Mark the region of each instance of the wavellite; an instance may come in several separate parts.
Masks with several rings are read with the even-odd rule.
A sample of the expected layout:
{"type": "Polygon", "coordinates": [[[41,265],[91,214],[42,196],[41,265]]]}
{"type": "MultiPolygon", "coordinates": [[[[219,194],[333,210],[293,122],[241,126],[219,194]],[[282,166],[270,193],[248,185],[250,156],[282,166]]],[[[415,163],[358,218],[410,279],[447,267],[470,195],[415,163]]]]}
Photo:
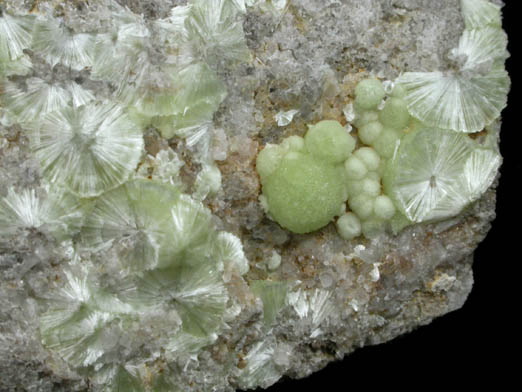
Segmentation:
{"type": "Polygon", "coordinates": [[[380,0],[335,2],[242,0],[134,1],[102,0],[90,3],[6,0],[0,6],[0,390],[76,391],[211,392],[267,388],[285,376],[303,377],[365,344],[383,343],[462,306],[472,287],[472,255],[494,216],[495,183],[502,160],[498,147],[501,113],[506,105],[510,82],[506,69],[507,35],[502,29],[502,10],[497,1],[469,0],[412,1],[411,8],[390,7],[380,0]]]}

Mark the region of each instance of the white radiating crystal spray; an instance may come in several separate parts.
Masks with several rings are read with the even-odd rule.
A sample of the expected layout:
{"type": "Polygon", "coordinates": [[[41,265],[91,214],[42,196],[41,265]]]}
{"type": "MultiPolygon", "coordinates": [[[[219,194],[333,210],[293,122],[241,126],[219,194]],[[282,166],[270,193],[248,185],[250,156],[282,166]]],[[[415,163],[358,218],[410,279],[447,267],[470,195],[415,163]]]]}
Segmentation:
{"type": "Polygon", "coordinates": [[[276,347],[276,343],[271,339],[266,339],[268,340],[260,341],[252,346],[245,358],[246,365],[244,369],[241,370],[239,380],[241,387],[249,389],[257,386],[261,386],[265,388],[275,383],[280,378],[280,373],[276,368],[274,360],[274,354],[276,347]]]}
{"type": "Polygon", "coordinates": [[[80,70],[92,65],[91,53],[94,42],[93,36],[89,34],[79,33],[73,33],[70,29],[63,25],[57,20],[44,20],[42,19],[37,21],[34,28],[32,49],[46,59],[51,66],[60,63],[75,70],[80,70]]]}
{"type": "Polygon", "coordinates": [[[25,189],[17,192],[12,188],[10,188],[6,197],[0,199],[0,235],[5,238],[7,236],[16,234],[19,229],[36,229],[48,232],[59,240],[67,236],[72,236],[79,228],[83,220],[83,217],[87,203],[82,203],[75,197],[67,192],[56,190],[48,193],[41,189],[39,193],[34,189],[25,189]]]}
{"type": "Polygon", "coordinates": [[[92,249],[99,249],[111,246],[116,247],[121,262],[122,268],[136,271],[140,271],[156,267],[158,263],[159,246],[166,241],[169,234],[170,210],[179,199],[179,190],[172,185],[145,180],[136,180],[125,184],[111,191],[107,192],[98,198],[82,229],[82,238],[86,246],[92,249]]]}
{"type": "Polygon", "coordinates": [[[461,0],[461,4],[462,12],[466,28],[468,29],[481,28],[485,26],[492,26],[500,28],[501,26],[501,7],[487,0],[461,0]]]}
{"type": "Polygon", "coordinates": [[[242,10],[237,7],[237,0],[193,0],[190,14],[185,23],[188,34],[188,38],[192,45],[194,51],[212,64],[222,58],[244,61],[248,60],[250,56],[250,52],[246,44],[242,23],[242,10]]]}
{"type": "Polygon", "coordinates": [[[285,111],[281,111],[276,114],[275,117],[276,123],[277,121],[278,126],[284,126],[289,125],[292,121],[294,117],[299,111],[294,109],[293,110],[285,111]]]}
{"type": "Polygon", "coordinates": [[[7,13],[2,13],[0,16],[0,68],[4,62],[17,60],[24,55],[23,51],[30,46],[32,38],[32,32],[34,20],[34,16],[13,16],[7,13]]]}
{"type": "Polygon", "coordinates": [[[330,300],[331,292],[327,290],[317,289],[308,292],[300,289],[296,291],[289,293],[287,297],[288,304],[292,306],[297,314],[310,328],[310,336],[313,337],[319,336],[322,332],[320,326],[322,322],[326,320],[329,315],[333,312],[334,308],[330,300]]]}
{"type": "Polygon", "coordinates": [[[121,107],[99,103],[93,103],[77,108],[67,106],[42,118],[31,135],[31,146],[42,167],[42,173],[53,184],[65,186],[78,195],[85,197],[95,196],[124,182],[135,168],[142,154],[143,140],[141,130],[130,120],[121,107]]]}
{"type": "Polygon", "coordinates": [[[94,100],[94,96],[75,82],[70,82],[64,85],[50,83],[38,78],[28,78],[25,82],[26,88],[22,89],[15,83],[12,82],[0,83],[0,88],[4,89],[0,100],[15,116],[20,123],[33,122],[50,113],[63,109],[69,105],[75,108],[86,104],[94,100]]]}
{"type": "Polygon", "coordinates": [[[499,164],[499,159],[497,154],[489,150],[485,157],[477,152],[477,146],[466,135],[432,128],[424,128],[409,134],[403,139],[383,178],[386,193],[394,199],[397,206],[406,217],[414,222],[443,219],[456,215],[461,212],[464,207],[479,196],[478,190],[484,191],[492,182],[499,164]]]}
{"type": "Polygon", "coordinates": [[[426,124],[430,126],[462,132],[478,132],[500,115],[501,110],[506,106],[510,82],[508,75],[504,68],[504,62],[508,55],[506,34],[499,28],[483,26],[481,29],[465,30],[460,40],[458,47],[453,50],[451,54],[456,64],[456,70],[445,73],[441,72],[406,72],[396,81],[406,89],[406,100],[411,114],[426,124]]]}

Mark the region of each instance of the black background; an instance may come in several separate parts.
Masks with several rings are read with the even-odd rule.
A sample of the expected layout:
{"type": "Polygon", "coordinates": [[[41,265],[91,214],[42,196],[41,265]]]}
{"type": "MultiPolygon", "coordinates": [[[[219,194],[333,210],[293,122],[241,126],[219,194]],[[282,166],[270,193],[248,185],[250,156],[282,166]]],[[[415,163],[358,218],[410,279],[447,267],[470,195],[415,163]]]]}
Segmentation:
{"type": "Polygon", "coordinates": [[[474,271],[474,287],[463,308],[435,320],[430,324],[385,344],[359,349],[341,361],[330,364],[323,370],[303,380],[284,380],[269,388],[266,392],[289,392],[327,389],[338,391],[393,389],[418,390],[437,387],[444,391],[450,391],[459,386],[491,388],[495,391],[507,389],[507,385],[513,383],[508,389],[520,390],[521,358],[519,339],[520,323],[516,320],[522,312],[521,296],[518,288],[520,276],[519,271],[522,225],[522,192],[517,185],[522,176],[522,147],[520,135],[522,131],[522,109],[520,96],[522,65],[515,46],[522,19],[515,9],[517,4],[522,5],[521,0],[505,0],[504,15],[504,27],[510,39],[509,48],[511,56],[506,64],[512,80],[508,104],[502,115],[501,150],[504,160],[501,170],[500,184],[497,190],[497,217],[486,239],[480,245],[475,254],[474,271]]]}

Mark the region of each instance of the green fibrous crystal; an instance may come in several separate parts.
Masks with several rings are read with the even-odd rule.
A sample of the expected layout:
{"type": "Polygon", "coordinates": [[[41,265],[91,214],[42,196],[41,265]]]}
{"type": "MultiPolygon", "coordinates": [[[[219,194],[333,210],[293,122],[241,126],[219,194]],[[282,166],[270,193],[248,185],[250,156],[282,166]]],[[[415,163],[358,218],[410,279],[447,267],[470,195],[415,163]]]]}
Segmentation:
{"type": "Polygon", "coordinates": [[[445,219],[456,215],[461,212],[463,208],[478,197],[479,193],[487,188],[492,182],[499,163],[498,158],[490,161],[491,156],[476,156],[479,147],[466,136],[448,131],[430,128],[423,128],[408,135],[402,140],[397,152],[390,163],[383,179],[386,194],[392,197],[400,211],[409,219],[414,222],[445,219]],[[477,165],[482,167],[477,170],[477,165]]]}
{"type": "Polygon", "coordinates": [[[288,286],[286,282],[266,281],[253,281],[251,285],[252,292],[262,300],[263,304],[264,322],[267,327],[271,326],[274,323],[279,312],[284,306],[288,290],[288,286]]]}
{"type": "Polygon", "coordinates": [[[34,20],[34,16],[30,15],[24,16],[13,16],[4,11],[0,13],[0,65],[7,62],[14,61],[24,56],[24,50],[30,47],[32,39],[32,32],[34,20]]]}
{"type": "Polygon", "coordinates": [[[18,192],[9,187],[8,193],[4,198],[0,198],[0,244],[5,239],[9,242],[9,236],[16,235],[19,230],[26,229],[36,229],[49,233],[58,240],[74,235],[79,229],[88,206],[88,202],[82,202],[68,192],[55,189],[48,191],[32,189],[24,189],[18,192]]]}
{"type": "Polygon", "coordinates": [[[131,100],[135,102],[135,116],[144,124],[150,123],[159,129],[163,137],[170,138],[176,135],[183,137],[185,133],[189,130],[211,120],[214,113],[225,98],[227,94],[225,86],[218,78],[214,71],[204,64],[197,63],[180,70],[173,67],[166,74],[165,86],[158,90],[153,88],[145,83],[142,89],[136,93],[130,92],[134,95],[131,100]]]}
{"type": "Polygon", "coordinates": [[[116,23],[111,32],[98,36],[94,51],[93,78],[112,81],[119,87],[115,94],[117,98],[122,104],[131,106],[134,120],[143,127],[152,125],[159,129],[165,138],[176,136],[184,137],[194,129],[211,120],[214,113],[226,95],[226,88],[211,68],[205,63],[195,61],[190,53],[189,45],[203,37],[194,38],[195,30],[199,22],[212,24],[212,28],[228,30],[231,24],[221,25],[222,21],[216,13],[206,14],[222,8],[229,10],[228,0],[218,4],[214,2],[198,2],[185,7],[174,7],[170,18],[158,21],[155,25],[168,48],[174,44],[173,53],[167,61],[158,62],[154,57],[154,45],[151,41],[151,34],[144,22],[136,17],[129,17],[116,23]]]}
{"type": "Polygon", "coordinates": [[[143,140],[141,130],[131,121],[120,107],[112,105],[105,105],[98,103],[93,103],[77,108],[67,106],[42,118],[30,136],[32,150],[40,163],[43,175],[53,184],[66,187],[74,193],[84,197],[96,196],[124,182],[135,168],[142,154],[143,140]]]}
{"type": "Polygon", "coordinates": [[[452,55],[456,57],[460,57],[465,60],[461,69],[473,72],[487,72],[492,68],[503,67],[505,61],[509,56],[507,49],[507,35],[502,29],[491,27],[486,27],[481,29],[465,30],[460,38],[458,47],[453,50],[452,55]]]}
{"type": "Polygon", "coordinates": [[[130,307],[116,300],[108,301],[104,298],[105,294],[96,284],[89,274],[85,265],[73,264],[65,272],[67,280],[64,287],[57,291],[50,302],[50,307],[40,318],[40,332],[43,345],[56,352],[71,365],[77,367],[82,367],[94,364],[104,353],[114,349],[114,345],[107,345],[111,334],[117,333],[118,328],[114,329],[110,325],[118,315],[124,315],[130,311],[130,307]]]}
{"type": "Polygon", "coordinates": [[[220,232],[214,242],[214,246],[213,253],[220,264],[220,269],[225,269],[226,265],[236,269],[241,276],[249,271],[249,264],[243,250],[242,244],[240,239],[232,234],[227,232],[220,232]]]}
{"type": "Polygon", "coordinates": [[[70,82],[65,85],[51,84],[37,78],[28,78],[25,83],[27,88],[21,89],[17,84],[10,82],[0,83],[0,87],[3,91],[0,101],[15,115],[17,120],[22,123],[29,123],[28,125],[33,127],[36,125],[30,123],[40,119],[41,117],[64,108],[69,105],[75,108],[86,104],[94,100],[94,96],[88,91],[84,89],[75,82],[70,82]]]}
{"type": "Polygon", "coordinates": [[[225,272],[240,275],[248,272],[248,261],[244,254],[240,240],[232,234],[215,230],[209,210],[200,203],[183,194],[173,185],[144,179],[131,181],[98,197],[82,231],[82,249],[108,254],[105,247],[117,247],[116,253],[123,267],[120,281],[102,288],[97,284],[96,276],[89,276],[94,266],[88,262],[80,267],[80,273],[70,274],[66,287],[58,291],[69,299],[66,304],[60,301],[51,303],[49,312],[41,317],[42,343],[75,366],[82,367],[100,362],[101,356],[119,348],[106,342],[112,338],[133,339],[134,334],[143,334],[143,330],[134,328],[147,322],[159,329],[142,327],[156,341],[161,341],[167,358],[193,353],[213,342],[222,326],[228,297],[224,276],[225,272]],[[63,333],[72,335],[69,342],[58,341],[58,336],[63,333]],[[163,332],[168,325],[168,333],[163,332]]]}
{"type": "Polygon", "coordinates": [[[464,170],[463,175],[466,179],[466,193],[468,196],[470,202],[477,200],[491,185],[498,173],[502,160],[501,156],[496,150],[484,148],[476,148],[468,158],[464,166],[464,170]]]}
{"type": "Polygon", "coordinates": [[[194,186],[195,189],[192,196],[198,200],[204,200],[208,196],[212,196],[216,194],[221,188],[221,173],[218,168],[214,165],[204,164],[196,179],[194,186]]]}
{"type": "Polygon", "coordinates": [[[92,65],[92,61],[91,54],[94,43],[94,39],[93,35],[81,33],[77,34],[73,32],[57,20],[38,20],[35,24],[33,35],[32,49],[43,57],[52,66],[60,63],[75,70],[81,70],[92,65]]]}
{"type": "Polygon", "coordinates": [[[176,311],[182,320],[181,326],[184,332],[196,338],[205,338],[221,328],[225,305],[228,297],[222,276],[219,272],[216,261],[209,258],[189,258],[173,257],[170,265],[164,268],[159,268],[145,273],[136,279],[135,284],[126,288],[121,294],[121,298],[132,305],[138,310],[149,310],[155,307],[166,306],[176,311]]]}
{"type": "Polygon", "coordinates": [[[461,0],[461,8],[466,28],[469,29],[481,28],[485,26],[492,26],[500,28],[501,26],[501,7],[498,5],[486,0],[461,0]]]}
{"type": "MultiPolygon", "coordinates": [[[[205,143],[187,163],[185,174],[202,167],[193,182],[181,177],[180,168],[185,164],[164,140],[153,137],[145,158],[142,128],[154,126],[164,138],[185,138],[185,142],[172,141],[184,153],[205,137],[228,90],[218,75],[251,58],[243,30],[246,8],[257,2],[241,0],[189,0],[185,6],[174,6],[168,18],[147,20],[114,2],[106,5],[113,18],[100,20],[104,33],[76,33],[66,24],[79,25],[66,14],[55,17],[12,16],[0,5],[0,80],[2,124],[20,123],[29,137],[32,156],[40,163],[42,188],[9,188],[0,194],[0,248],[27,229],[60,242],[69,261],[49,284],[54,287],[42,302],[39,329],[42,345],[53,354],[51,363],[59,359],[103,392],[181,391],[185,381],[178,371],[193,370],[192,360],[219,361],[228,344],[227,335],[219,336],[245,308],[244,300],[262,300],[264,315],[250,341],[242,341],[243,362],[223,362],[234,385],[241,388],[268,387],[290,369],[289,348],[269,334],[283,311],[299,321],[293,325],[304,341],[322,336],[326,324],[339,322],[331,291],[283,281],[259,280],[259,273],[275,276],[282,257],[274,251],[272,258],[244,281],[250,267],[240,237],[216,228],[222,223],[202,202],[222,195],[220,170],[208,156],[205,143]],[[53,77],[41,73],[51,65],[53,77]],[[236,299],[238,289],[247,294],[236,299]],[[202,348],[217,343],[210,351],[202,348]]],[[[494,182],[501,162],[495,133],[487,128],[505,106],[510,82],[505,69],[507,37],[501,29],[500,7],[485,0],[461,0],[465,29],[457,47],[450,53],[451,67],[445,72],[405,73],[395,82],[382,83],[373,77],[357,84],[352,110],[345,110],[346,119],[358,128],[352,134],[337,121],[326,120],[311,126],[305,136],[289,136],[278,145],[267,144],[257,157],[256,166],[262,185],[262,201],[268,216],[292,232],[302,234],[321,229],[339,216],[335,224],[341,238],[350,241],[361,235],[370,238],[391,229],[394,234],[409,224],[451,218],[481,197],[494,182]],[[467,134],[485,129],[474,141],[467,134]]],[[[288,10],[289,1],[262,1],[255,12],[288,10]]]]}
{"type": "Polygon", "coordinates": [[[266,388],[275,383],[280,378],[281,373],[277,368],[274,359],[275,350],[277,345],[273,338],[266,338],[268,339],[256,343],[249,349],[248,353],[245,357],[246,366],[239,372],[239,384],[242,389],[250,389],[256,386],[261,386],[266,388]]]}
{"type": "MultiPolygon", "coordinates": [[[[456,71],[446,73],[438,72],[423,73],[419,72],[409,72],[404,74],[398,79],[398,83],[406,90],[405,100],[412,115],[429,126],[463,132],[471,133],[480,131],[500,115],[501,111],[506,105],[510,82],[509,76],[504,69],[504,61],[510,55],[507,51],[507,39],[505,33],[498,27],[489,24],[478,26],[473,24],[473,29],[466,29],[461,37],[458,47],[453,50],[451,54],[456,64],[456,71]]],[[[480,20],[475,13],[472,20],[480,20]]],[[[468,8],[464,7],[464,12],[470,12],[468,8]]],[[[475,2],[466,1],[468,6],[475,2]]],[[[476,2],[483,4],[487,2],[476,2]]]]}
{"type": "Polygon", "coordinates": [[[104,389],[104,392],[145,392],[146,390],[143,384],[140,379],[137,375],[133,374],[129,371],[123,366],[118,366],[113,376],[112,381],[108,387],[104,389]]]}
{"type": "Polygon", "coordinates": [[[179,258],[183,259],[185,258],[190,259],[194,262],[200,260],[205,260],[213,246],[213,242],[216,234],[213,230],[212,217],[210,211],[199,202],[194,200],[186,195],[181,195],[177,203],[174,204],[170,211],[169,231],[170,235],[168,241],[160,248],[159,259],[159,266],[164,267],[170,265],[174,259],[179,258]]]}
{"type": "Polygon", "coordinates": [[[137,58],[141,59],[145,50],[146,40],[150,35],[149,31],[143,23],[132,19],[130,20],[112,20],[115,25],[112,31],[102,34],[98,34],[95,38],[93,48],[91,78],[95,80],[104,80],[113,81],[116,85],[120,86],[129,78],[137,58]]]}
{"type": "Polygon", "coordinates": [[[250,52],[246,44],[242,22],[242,13],[237,1],[233,0],[192,0],[190,12],[185,22],[185,27],[187,31],[189,41],[192,45],[193,51],[210,63],[215,63],[222,58],[240,61],[247,61],[250,57],[250,52]]]}
{"type": "Polygon", "coordinates": [[[320,327],[323,322],[325,322],[335,309],[330,299],[331,295],[331,292],[323,289],[317,289],[309,291],[299,289],[288,294],[287,299],[287,303],[292,306],[297,315],[301,320],[302,326],[307,328],[311,337],[319,336],[322,332],[320,327]]]}
{"type": "Polygon", "coordinates": [[[494,70],[487,75],[470,78],[461,78],[455,75],[445,76],[441,72],[429,73],[406,73],[398,81],[404,85],[408,92],[406,99],[409,103],[409,109],[413,115],[423,122],[429,125],[464,132],[477,132],[483,129],[485,125],[497,118],[506,103],[506,99],[509,88],[509,79],[505,70],[494,70]]]}
{"type": "Polygon", "coordinates": [[[32,72],[32,63],[30,58],[28,55],[24,55],[19,58],[13,61],[5,61],[0,60],[0,80],[6,76],[17,75],[26,75],[32,72]]]}
{"type": "Polygon", "coordinates": [[[109,246],[116,247],[123,268],[136,271],[141,271],[156,267],[158,263],[159,246],[170,239],[166,238],[171,234],[171,217],[170,212],[178,200],[180,195],[178,189],[173,185],[144,180],[134,180],[104,194],[96,200],[95,205],[88,217],[82,230],[82,239],[86,246],[92,249],[99,249],[109,246]]]}

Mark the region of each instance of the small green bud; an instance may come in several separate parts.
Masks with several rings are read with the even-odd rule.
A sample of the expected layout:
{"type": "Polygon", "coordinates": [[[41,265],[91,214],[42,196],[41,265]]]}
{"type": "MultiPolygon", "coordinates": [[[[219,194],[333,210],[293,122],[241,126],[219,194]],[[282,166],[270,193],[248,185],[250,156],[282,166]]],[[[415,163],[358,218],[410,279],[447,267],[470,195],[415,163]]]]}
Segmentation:
{"type": "Polygon", "coordinates": [[[262,181],[263,181],[273,173],[278,167],[280,162],[284,155],[285,151],[281,146],[268,144],[258,155],[256,162],[256,169],[262,181]]]}
{"type": "Polygon", "coordinates": [[[374,122],[378,122],[379,120],[379,113],[376,111],[369,111],[359,110],[361,111],[357,111],[356,117],[353,123],[359,130],[364,126],[367,124],[374,122]]]}
{"type": "Polygon", "coordinates": [[[355,90],[355,95],[356,97],[355,102],[358,107],[367,110],[376,108],[380,104],[382,100],[385,96],[385,92],[384,88],[382,84],[379,80],[375,79],[365,79],[358,84],[355,90]]]}
{"type": "Polygon", "coordinates": [[[346,182],[346,186],[349,197],[352,197],[357,195],[361,193],[362,191],[362,181],[360,180],[349,180],[346,182]]]}
{"type": "Polygon", "coordinates": [[[383,127],[381,123],[377,121],[373,121],[364,125],[359,128],[358,134],[359,138],[363,143],[368,145],[372,145],[377,138],[378,138],[382,131],[383,127]]]}
{"type": "Polygon", "coordinates": [[[355,151],[353,155],[361,161],[363,162],[366,167],[369,171],[374,171],[378,169],[380,162],[380,158],[376,151],[372,148],[368,147],[362,147],[355,151]]]}
{"type": "Polygon", "coordinates": [[[294,135],[284,139],[281,144],[281,147],[287,150],[296,151],[302,151],[305,146],[304,138],[294,135]]]}
{"type": "Polygon", "coordinates": [[[359,180],[365,177],[368,171],[366,166],[363,161],[356,156],[352,155],[351,157],[347,159],[344,166],[346,173],[346,177],[350,180],[359,180]]]}
{"type": "Polygon", "coordinates": [[[400,98],[391,97],[393,98],[388,99],[383,109],[379,114],[379,119],[382,124],[386,127],[391,128],[397,130],[402,130],[408,127],[410,121],[410,117],[407,106],[406,101],[400,98]]]}
{"type": "Polygon", "coordinates": [[[396,210],[394,204],[388,196],[384,195],[380,195],[375,199],[374,208],[374,212],[377,217],[382,219],[387,220],[391,219],[395,214],[396,210]]]}
{"type": "Polygon", "coordinates": [[[400,136],[398,132],[394,130],[389,128],[385,128],[381,134],[376,140],[373,146],[374,148],[381,157],[387,159],[392,157],[394,152],[397,145],[397,141],[399,140],[400,136]]]}
{"type": "Polygon", "coordinates": [[[368,178],[364,178],[362,181],[362,192],[368,195],[373,196],[378,196],[381,192],[381,186],[380,182],[373,179],[368,178]]]}
{"type": "Polygon", "coordinates": [[[330,163],[340,163],[344,161],[348,158],[355,147],[356,141],[340,123],[336,121],[326,120],[318,123],[310,127],[305,137],[305,143],[308,150],[311,154],[320,159],[330,163]]]}
{"type": "Polygon", "coordinates": [[[349,206],[352,211],[362,220],[369,218],[373,214],[374,206],[374,198],[366,194],[363,193],[353,197],[349,200],[349,206]]]}
{"type": "Polygon", "coordinates": [[[350,240],[357,237],[361,235],[361,223],[359,218],[353,213],[349,212],[341,216],[337,221],[336,226],[339,234],[343,239],[350,240]]]}
{"type": "Polygon", "coordinates": [[[367,173],[366,178],[371,179],[375,181],[380,182],[381,180],[381,175],[376,171],[372,171],[367,173]]]}
{"type": "Polygon", "coordinates": [[[403,85],[399,84],[396,84],[392,91],[391,96],[397,98],[403,98],[406,96],[407,92],[403,85]]]}

